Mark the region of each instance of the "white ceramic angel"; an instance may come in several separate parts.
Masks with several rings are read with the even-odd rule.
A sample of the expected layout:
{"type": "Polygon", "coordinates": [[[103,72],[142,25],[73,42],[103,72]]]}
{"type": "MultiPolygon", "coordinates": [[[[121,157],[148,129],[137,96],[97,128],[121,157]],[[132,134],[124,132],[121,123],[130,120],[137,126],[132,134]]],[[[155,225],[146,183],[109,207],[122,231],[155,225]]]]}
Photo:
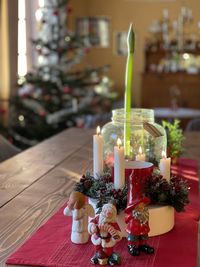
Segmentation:
{"type": "Polygon", "coordinates": [[[89,217],[94,218],[95,214],[93,207],[89,204],[86,203],[86,196],[81,193],[75,191],[71,193],[67,206],[64,210],[64,215],[67,216],[72,216],[72,224],[71,241],[76,244],[82,244],[87,243],[89,238],[88,227],[88,221],[89,217]]]}

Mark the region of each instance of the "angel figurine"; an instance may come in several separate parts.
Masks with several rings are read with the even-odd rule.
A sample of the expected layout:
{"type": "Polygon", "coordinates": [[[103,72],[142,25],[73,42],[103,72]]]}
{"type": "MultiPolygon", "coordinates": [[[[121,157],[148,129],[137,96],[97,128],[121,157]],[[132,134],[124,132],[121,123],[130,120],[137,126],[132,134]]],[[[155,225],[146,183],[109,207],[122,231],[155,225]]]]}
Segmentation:
{"type": "Polygon", "coordinates": [[[82,244],[87,243],[89,238],[88,227],[88,221],[89,217],[93,218],[95,215],[94,209],[93,208],[90,204],[86,203],[86,199],[85,195],[79,192],[73,191],[70,195],[67,205],[63,212],[65,216],[72,216],[72,224],[71,241],[76,244],[82,244]]]}

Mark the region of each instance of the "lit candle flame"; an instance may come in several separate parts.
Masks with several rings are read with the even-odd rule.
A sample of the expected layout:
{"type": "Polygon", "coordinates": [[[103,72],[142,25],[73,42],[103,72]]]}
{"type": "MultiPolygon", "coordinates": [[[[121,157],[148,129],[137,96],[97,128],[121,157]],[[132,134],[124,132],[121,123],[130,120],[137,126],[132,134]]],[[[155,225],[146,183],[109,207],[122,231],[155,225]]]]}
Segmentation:
{"type": "Polygon", "coordinates": [[[118,138],[117,141],[117,145],[120,149],[120,147],[122,144],[122,142],[120,138],[118,138]]]}
{"type": "Polygon", "coordinates": [[[100,135],[101,131],[100,126],[97,126],[96,131],[97,135],[100,135]]]}
{"type": "Polygon", "coordinates": [[[161,156],[162,154],[162,158],[166,159],[166,152],[164,151],[163,150],[161,156]]]}
{"type": "Polygon", "coordinates": [[[139,150],[139,154],[142,154],[142,147],[140,145],[139,150]]]}

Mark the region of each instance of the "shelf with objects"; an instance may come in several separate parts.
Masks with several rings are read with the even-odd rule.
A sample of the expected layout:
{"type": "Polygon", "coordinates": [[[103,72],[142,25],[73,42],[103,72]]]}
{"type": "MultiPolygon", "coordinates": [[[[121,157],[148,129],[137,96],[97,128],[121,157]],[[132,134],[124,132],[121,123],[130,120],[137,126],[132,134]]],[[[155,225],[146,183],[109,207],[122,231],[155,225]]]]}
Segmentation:
{"type": "Polygon", "coordinates": [[[175,111],[180,107],[188,109],[199,109],[200,105],[198,100],[200,97],[200,46],[200,41],[197,34],[188,34],[188,26],[193,23],[192,11],[188,8],[182,7],[180,12],[176,21],[170,22],[168,10],[163,10],[163,17],[161,21],[154,21],[151,25],[149,29],[151,33],[151,38],[146,41],[145,50],[145,65],[144,72],[142,75],[142,107],[149,108],[159,107],[166,108],[170,108],[175,111]]]}

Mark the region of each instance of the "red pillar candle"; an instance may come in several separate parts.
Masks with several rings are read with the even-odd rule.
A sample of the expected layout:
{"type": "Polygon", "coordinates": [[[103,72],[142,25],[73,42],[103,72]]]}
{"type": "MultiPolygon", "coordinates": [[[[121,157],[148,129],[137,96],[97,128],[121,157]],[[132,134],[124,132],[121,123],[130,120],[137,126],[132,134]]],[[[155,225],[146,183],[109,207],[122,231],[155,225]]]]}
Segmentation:
{"type": "Polygon", "coordinates": [[[132,197],[131,195],[130,198],[134,198],[134,197],[139,194],[141,195],[143,193],[145,184],[147,180],[148,177],[152,175],[153,169],[153,164],[149,162],[135,161],[126,161],[125,164],[125,176],[128,182],[129,188],[129,195],[130,193],[130,188],[131,190],[132,197]]]}

